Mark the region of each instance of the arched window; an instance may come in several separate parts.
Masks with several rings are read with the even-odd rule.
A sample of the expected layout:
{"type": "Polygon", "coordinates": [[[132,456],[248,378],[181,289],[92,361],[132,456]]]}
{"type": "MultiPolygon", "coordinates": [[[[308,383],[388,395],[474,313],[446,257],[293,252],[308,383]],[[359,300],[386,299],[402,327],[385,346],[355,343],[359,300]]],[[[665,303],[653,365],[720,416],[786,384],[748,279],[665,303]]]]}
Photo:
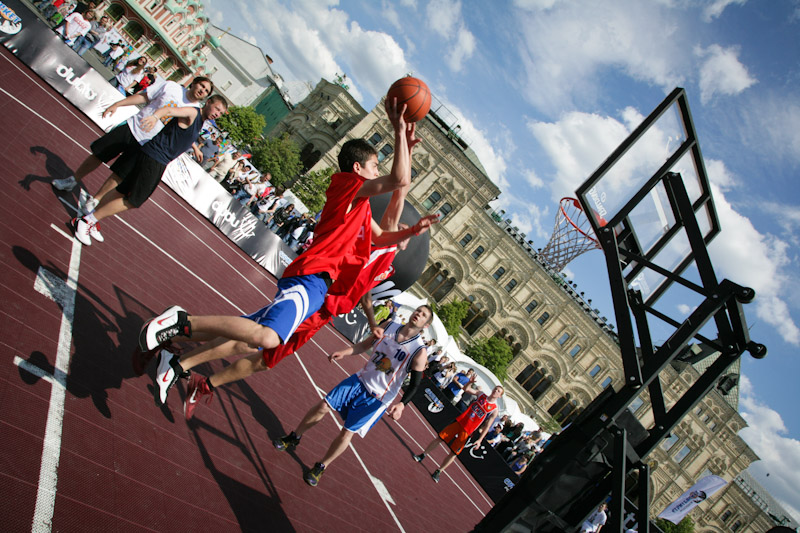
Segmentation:
{"type": "Polygon", "coordinates": [[[480,304],[474,301],[474,296],[467,299],[471,304],[466,317],[462,321],[462,327],[472,336],[486,321],[488,319],[489,313],[481,308],[480,304]]]}
{"type": "Polygon", "coordinates": [[[516,285],[517,285],[517,281],[514,279],[512,279],[506,284],[505,289],[507,292],[511,292],[516,285]]]}
{"type": "Polygon", "coordinates": [[[742,525],[741,521],[739,521],[737,520],[731,527],[731,531],[734,532],[738,531],[741,527],[742,525]]]}
{"type": "Polygon", "coordinates": [[[481,246],[477,246],[470,256],[474,257],[472,258],[477,260],[480,255],[484,252],[484,248],[481,246]]]}
{"type": "Polygon", "coordinates": [[[448,203],[444,203],[439,209],[437,212],[439,215],[439,219],[441,220],[445,218],[452,210],[452,206],[448,203]]]}
{"type": "Polygon", "coordinates": [[[144,33],[144,28],[137,21],[131,20],[123,27],[123,32],[127,34],[134,42],[138,41],[144,33]]]}
{"type": "Polygon", "coordinates": [[[573,357],[577,356],[578,354],[581,350],[581,346],[576,344],[570,351],[569,354],[573,357]]]}
{"type": "Polygon", "coordinates": [[[380,134],[376,132],[369,138],[368,142],[374,146],[378,146],[376,145],[382,140],[382,136],[380,134]]]}
{"type": "Polygon", "coordinates": [[[537,320],[537,321],[540,325],[544,325],[544,323],[548,320],[550,316],[548,312],[543,312],[537,320]]]}
{"type": "Polygon", "coordinates": [[[114,3],[109,6],[105,11],[104,14],[110,17],[112,20],[117,21],[124,15],[125,11],[124,7],[122,5],[114,3]]]}
{"type": "Polygon", "coordinates": [[[505,269],[502,267],[500,267],[494,272],[493,277],[496,281],[497,280],[505,273],[505,269]]]}
{"type": "Polygon", "coordinates": [[[427,210],[429,210],[437,203],[441,200],[442,196],[438,191],[433,191],[426,200],[422,202],[422,206],[427,210]]]}
{"type": "Polygon", "coordinates": [[[557,421],[561,421],[566,423],[567,418],[571,416],[576,411],[578,407],[577,401],[571,399],[571,395],[568,393],[556,401],[548,410],[548,413],[557,421]]]}
{"type": "Polygon", "coordinates": [[[184,79],[187,75],[183,70],[184,69],[177,68],[173,74],[167,80],[171,81],[179,82],[184,79]]]}
{"type": "Polygon", "coordinates": [[[431,292],[432,298],[437,302],[439,302],[446,297],[449,292],[454,288],[456,284],[456,280],[454,277],[450,277],[441,284],[431,292]]]}
{"type": "Polygon", "coordinates": [[[596,365],[589,373],[590,377],[594,377],[593,378],[600,372],[601,368],[599,365],[596,365]]]}
{"type": "Polygon", "coordinates": [[[540,368],[538,361],[533,364],[527,366],[516,378],[517,382],[528,392],[534,400],[540,398],[552,383],[552,378],[548,376],[543,368],[540,368]]]}
{"type": "Polygon", "coordinates": [[[732,515],[732,511],[729,509],[728,509],[721,515],[720,519],[722,522],[726,522],[730,517],[732,515]]]}
{"type": "Polygon", "coordinates": [[[526,311],[529,313],[530,313],[538,306],[538,302],[536,300],[532,300],[526,307],[526,311]]]}
{"type": "Polygon", "coordinates": [[[169,57],[167,57],[160,63],[159,67],[162,72],[166,72],[168,71],[173,67],[174,63],[173,59],[169,57]]]}
{"type": "Polygon", "coordinates": [[[461,240],[460,242],[459,242],[462,247],[464,247],[471,241],[473,237],[472,238],[471,234],[467,233],[461,240]]]}
{"type": "Polygon", "coordinates": [[[315,150],[314,145],[308,142],[304,147],[300,154],[300,157],[302,165],[302,172],[306,172],[318,162],[321,157],[321,153],[320,150],[315,150]]]}
{"type": "Polygon", "coordinates": [[[566,332],[562,334],[562,336],[558,339],[558,343],[563,346],[570,337],[570,335],[566,332]]]}

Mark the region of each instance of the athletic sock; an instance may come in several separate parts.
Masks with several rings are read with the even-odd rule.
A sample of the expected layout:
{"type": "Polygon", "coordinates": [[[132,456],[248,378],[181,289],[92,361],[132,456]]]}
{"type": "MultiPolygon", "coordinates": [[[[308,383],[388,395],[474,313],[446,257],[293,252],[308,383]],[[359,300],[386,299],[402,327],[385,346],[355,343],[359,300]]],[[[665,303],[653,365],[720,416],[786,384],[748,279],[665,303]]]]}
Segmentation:
{"type": "Polygon", "coordinates": [[[95,216],[94,215],[94,211],[91,211],[93,212],[87,214],[83,217],[87,222],[92,223],[96,223],[98,222],[95,216]]]}

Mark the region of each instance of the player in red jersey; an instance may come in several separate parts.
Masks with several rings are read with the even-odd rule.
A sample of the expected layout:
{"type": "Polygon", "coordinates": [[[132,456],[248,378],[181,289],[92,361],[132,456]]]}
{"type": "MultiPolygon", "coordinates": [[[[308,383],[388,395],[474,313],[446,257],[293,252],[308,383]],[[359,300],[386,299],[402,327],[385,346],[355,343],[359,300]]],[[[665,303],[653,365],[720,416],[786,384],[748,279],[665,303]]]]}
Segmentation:
{"type": "Polygon", "coordinates": [[[198,364],[238,354],[248,354],[223,370],[217,376],[219,385],[245,378],[266,367],[264,361],[257,349],[271,349],[288,340],[300,324],[321,307],[329,287],[335,282],[348,286],[353,284],[369,259],[371,243],[383,247],[422,233],[439,220],[435,215],[424,217],[409,229],[391,232],[384,231],[372,220],[369,197],[402,188],[410,183],[410,155],[407,136],[407,126],[402,115],[406,106],[399,108],[395,101],[386,104],[387,113],[395,131],[395,153],[391,173],[379,178],[377,154],[373,146],[363,139],[354,139],[343,144],[338,158],[341,172],[333,175],[326,193],[327,199],[317,226],[313,245],[288,266],[278,284],[278,293],[271,304],[254,313],[242,317],[224,316],[190,316],[180,306],[172,306],[143,325],[138,344],[142,351],[152,350],[177,336],[199,340],[213,340],[180,357],[164,349],[158,353],[158,367],[154,382],[154,395],[157,406],[164,403],[169,390],[179,377],[198,364]]]}
{"type": "Polygon", "coordinates": [[[485,421],[480,437],[475,441],[475,446],[479,447],[489,430],[493,425],[498,412],[496,402],[504,393],[504,387],[497,385],[488,397],[470,383],[465,388],[465,392],[478,396],[456,420],[441,431],[420,454],[412,456],[418,462],[424,461],[425,456],[438,446],[440,440],[449,445],[451,451],[440,467],[433,472],[432,477],[438,484],[440,475],[455,459],[462,451],[470,435],[485,421]]]}

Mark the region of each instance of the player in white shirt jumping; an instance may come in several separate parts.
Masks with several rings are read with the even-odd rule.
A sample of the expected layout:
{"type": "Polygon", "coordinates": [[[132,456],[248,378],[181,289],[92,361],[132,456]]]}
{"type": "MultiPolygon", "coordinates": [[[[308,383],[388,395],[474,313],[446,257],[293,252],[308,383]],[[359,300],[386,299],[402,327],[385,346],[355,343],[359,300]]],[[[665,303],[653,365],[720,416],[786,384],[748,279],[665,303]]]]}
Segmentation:
{"type": "Polygon", "coordinates": [[[405,325],[395,322],[384,323],[383,337],[379,340],[373,335],[353,346],[329,355],[329,361],[338,360],[348,355],[359,354],[374,346],[373,354],[362,369],[340,383],[320,402],[311,409],[293,432],[275,441],[274,445],[279,450],[291,450],[299,444],[301,436],[324,418],[331,409],[338,411],[344,420],[343,429],[333,441],[325,455],[303,478],[309,485],[316,486],[325,470],[347,447],[356,432],[363,437],[386,411],[395,421],[400,418],[406,404],[410,401],[418,387],[427,362],[427,354],[421,331],[432,322],[433,314],[431,308],[424,304],[414,311],[405,325]],[[411,382],[401,401],[391,406],[409,372],[411,376],[411,382]]]}

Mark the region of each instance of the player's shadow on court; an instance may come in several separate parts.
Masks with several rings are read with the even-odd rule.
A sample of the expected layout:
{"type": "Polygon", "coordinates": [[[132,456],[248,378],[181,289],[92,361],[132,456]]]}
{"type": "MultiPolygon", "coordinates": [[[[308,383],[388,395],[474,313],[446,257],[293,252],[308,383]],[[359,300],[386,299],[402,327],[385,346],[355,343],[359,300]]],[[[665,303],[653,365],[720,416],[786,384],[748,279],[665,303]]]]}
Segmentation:
{"type": "MultiPolygon", "coordinates": [[[[19,181],[20,186],[29,191],[33,183],[42,183],[50,186],[55,179],[62,179],[74,174],[73,171],[59,155],[42,146],[31,146],[29,151],[33,154],[39,153],[44,155],[44,167],[45,175],[29,174],[19,181]]],[[[53,191],[64,203],[68,203],[73,206],[77,206],[82,185],[78,184],[72,191],[60,191],[53,188],[53,191]]],[[[65,205],[65,208],[70,216],[74,216],[70,209],[65,205]]]]}
{"type": "MultiPolygon", "coordinates": [[[[112,414],[108,399],[110,389],[120,389],[123,380],[134,376],[131,364],[131,355],[137,341],[138,332],[143,322],[142,316],[151,316],[153,312],[128,294],[118,288],[114,289],[119,307],[106,304],[107,296],[100,297],[82,284],[79,277],[77,290],[74,297],[74,307],[72,325],[72,340],[74,350],[70,363],[67,380],[67,390],[77,398],[90,398],[97,409],[104,417],[111,418],[112,414]]],[[[38,276],[40,269],[46,270],[45,277],[52,279],[66,280],[68,274],[52,263],[42,264],[36,255],[21,247],[13,247],[13,253],[19,262],[38,276]]],[[[55,362],[55,352],[48,356],[39,351],[34,351],[28,361],[51,375],[55,362]]],[[[22,377],[28,384],[38,381],[22,370],[28,376],[22,377]]],[[[57,338],[59,327],[54,327],[53,335],[57,338]]],[[[54,292],[61,288],[55,287],[54,292]]]]}

